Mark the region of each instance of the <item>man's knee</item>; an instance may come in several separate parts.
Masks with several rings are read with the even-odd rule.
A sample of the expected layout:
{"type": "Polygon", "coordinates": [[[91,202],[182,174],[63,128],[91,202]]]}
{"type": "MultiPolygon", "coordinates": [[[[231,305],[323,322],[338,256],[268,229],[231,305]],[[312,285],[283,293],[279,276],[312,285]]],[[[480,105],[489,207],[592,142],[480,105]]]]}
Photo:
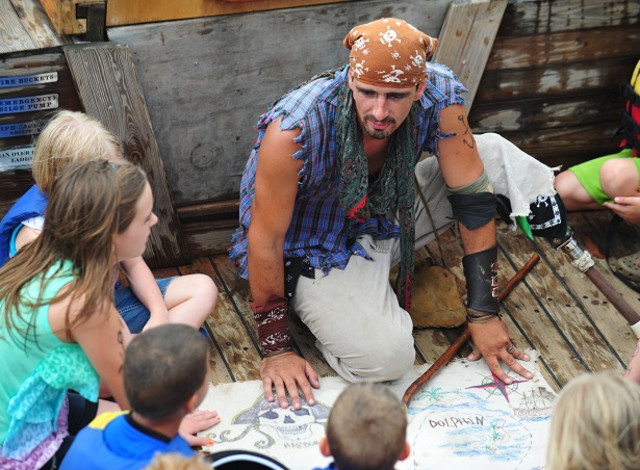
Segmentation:
{"type": "Polygon", "coordinates": [[[407,335],[398,334],[394,336],[387,336],[386,341],[371,341],[363,343],[363,350],[361,351],[363,360],[359,362],[358,367],[353,371],[355,375],[361,375],[363,379],[370,381],[386,381],[398,379],[404,375],[412,366],[415,360],[415,353],[413,337],[411,334],[407,335]]]}
{"type": "Polygon", "coordinates": [[[415,351],[413,341],[411,337],[411,341],[407,341],[401,345],[394,345],[389,348],[381,363],[381,374],[380,381],[395,380],[401,377],[407,372],[408,372],[415,362],[415,351]]]}

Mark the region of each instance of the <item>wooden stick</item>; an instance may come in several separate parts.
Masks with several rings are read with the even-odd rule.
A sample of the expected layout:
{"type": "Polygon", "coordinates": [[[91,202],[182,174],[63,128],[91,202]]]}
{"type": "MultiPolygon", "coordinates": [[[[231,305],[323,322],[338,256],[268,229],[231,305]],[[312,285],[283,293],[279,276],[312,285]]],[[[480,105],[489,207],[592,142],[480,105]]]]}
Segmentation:
{"type": "MultiPolygon", "coordinates": [[[[414,394],[440,370],[445,365],[450,361],[453,357],[470,338],[470,332],[467,326],[462,333],[436,361],[429,369],[414,381],[407,389],[402,399],[402,403],[408,407],[410,401],[414,394]]],[[[540,259],[539,255],[533,254],[526,264],[509,280],[498,297],[501,302],[535,265],[540,259]]]]}

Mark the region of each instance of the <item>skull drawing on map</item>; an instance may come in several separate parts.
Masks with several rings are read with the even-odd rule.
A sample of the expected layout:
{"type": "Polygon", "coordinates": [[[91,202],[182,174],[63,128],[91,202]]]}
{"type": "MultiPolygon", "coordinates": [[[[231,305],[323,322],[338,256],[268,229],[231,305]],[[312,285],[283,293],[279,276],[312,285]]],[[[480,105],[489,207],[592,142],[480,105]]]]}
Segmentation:
{"type": "Polygon", "coordinates": [[[231,421],[233,426],[244,425],[244,430],[235,438],[230,437],[228,433],[221,433],[220,442],[232,442],[244,437],[252,430],[258,432],[268,440],[256,447],[267,448],[274,444],[276,440],[287,442],[298,442],[307,440],[312,438],[314,424],[323,427],[328,419],[330,410],[327,406],[317,402],[314,406],[309,406],[305,399],[301,397],[302,406],[300,410],[296,410],[292,407],[285,409],[280,408],[276,399],[273,403],[267,401],[262,394],[254,403],[252,407],[241,412],[231,421]]]}

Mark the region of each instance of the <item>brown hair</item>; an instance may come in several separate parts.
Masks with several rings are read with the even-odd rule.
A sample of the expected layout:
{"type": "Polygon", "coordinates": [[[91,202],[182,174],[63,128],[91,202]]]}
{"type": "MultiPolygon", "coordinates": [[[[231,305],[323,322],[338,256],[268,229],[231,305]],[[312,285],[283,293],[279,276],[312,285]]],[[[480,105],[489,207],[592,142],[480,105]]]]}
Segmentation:
{"type": "Polygon", "coordinates": [[[32,173],[36,184],[45,195],[50,195],[54,180],[65,166],[70,162],[94,159],[114,160],[122,157],[122,149],[120,144],[113,134],[106,129],[99,121],[84,113],[65,110],[56,113],[39,136],[37,140],[34,152],[32,173]]]}
{"type": "Polygon", "coordinates": [[[347,468],[351,470],[383,470],[392,469],[402,454],[406,440],[407,412],[396,396],[381,384],[367,383],[358,383],[351,385],[340,394],[331,411],[327,426],[326,434],[330,450],[337,468],[347,468]]]}
{"type": "Polygon", "coordinates": [[[547,457],[547,470],[628,470],[640,468],[640,386],[612,372],[602,372],[594,374],[585,374],[571,380],[561,392],[557,400],[552,417],[547,457]]]}
{"type": "Polygon", "coordinates": [[[112,163],[102,160],[70,163],[55,182],[47,210],[42,234],[22,249],[0,269],[0,307],[8,330],[14,335],[18,333],[27,341],[34,321],[28,313],[34,308],[59,301],[71,295],[73,300],[82,298],[82,306],[73,322],[69,323],[69,309],[67,313],[67,329],[96,312],[103,312],[113,300],[114,267],[117,262],[112,237],[127,228],[121,221],[132,220],[136,210],[136,203],[143,191],[147,182],[144,172],[134,165],[122,160],[112,163]],[[22,288],[35,277],[60,264],[64,260],[71,261],[74,268],[74,279],[66,293],[58,295],[55,299],[45,298],[43,294],[47,286],[47,279],[40,283],[40,290],[35,302],[27,301],[22,294],[22,288]],[[27,325],[25,330],[19,324],[27,325]]]}

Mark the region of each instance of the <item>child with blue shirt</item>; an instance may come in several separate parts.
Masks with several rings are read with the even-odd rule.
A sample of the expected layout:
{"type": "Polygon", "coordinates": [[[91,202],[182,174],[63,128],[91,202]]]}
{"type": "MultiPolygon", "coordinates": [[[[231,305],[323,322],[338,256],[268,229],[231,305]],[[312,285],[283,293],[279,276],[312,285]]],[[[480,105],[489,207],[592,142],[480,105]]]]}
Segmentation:
{"type": "Polygon", "coordinates": [[[206,340],[198,331],[185,325],[166,324],[144,332],[133,339],[126,351],[123,369],[124,390],[131,407],[131,412],[110,412],[98,416],[76,436],[60,468],[66,470],[85,468],[110,470],[143,468],[149,464],[157,453],[176,453],[186,456],[194,456],[195,452],[178,432],[181,422],[186,415],[193,412],[205,397],[208,387],[208,350],[206,340]]]}

